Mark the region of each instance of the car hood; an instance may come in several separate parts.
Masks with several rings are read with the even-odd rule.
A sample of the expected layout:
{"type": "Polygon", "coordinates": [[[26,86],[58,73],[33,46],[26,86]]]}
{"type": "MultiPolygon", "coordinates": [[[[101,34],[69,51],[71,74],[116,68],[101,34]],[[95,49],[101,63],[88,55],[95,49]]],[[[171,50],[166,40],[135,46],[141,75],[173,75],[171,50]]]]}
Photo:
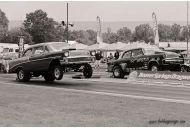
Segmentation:
{"type": "Polygon", "coordinates": [[[87,57],[91,56],[89,51],[85,50],[73,50],[69,51],[69,58],[76,57],[87,57]]]}

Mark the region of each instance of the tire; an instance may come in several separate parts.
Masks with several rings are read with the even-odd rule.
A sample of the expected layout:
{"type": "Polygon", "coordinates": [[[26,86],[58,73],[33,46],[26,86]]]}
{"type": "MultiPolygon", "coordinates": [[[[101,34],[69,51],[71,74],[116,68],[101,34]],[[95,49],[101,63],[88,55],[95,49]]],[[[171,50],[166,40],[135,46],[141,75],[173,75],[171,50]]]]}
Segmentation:
{"type": "Polygon", "coordinates": [[[91,78],[93,73],[93,70],[90,64],[86,64],[84,67],[83,74],[85,78],[91,78]]]}
{"type": "Polygon", "coordinates": [[[56,79],[50,74],[46,74],[45,76],[44,74],[44,78],[46,82],[52,82],[56,79]]]}
{"type": "Polygon", "coordinates": [[[120,66],[115,66],[113,69],[113,76],[116,78],[124,78],[125,74],[120,66]]]}
{"type": "Polygon", "coordinates": [[[63,77],[63,68],[59,65],[55,65],[53,68],[52,73],[53,77],[57,80],[61,80],[63,77]]]}
{"type": "Polygon", "coordinates": [[[18,70],[17,73],[17,80],[21,82],[29,82],[31,78],[31,76],[28,72],[24,71],[22,68],[18,70]]]}
{"type": "Polygon", "coordinates": [[[152,63],[150,66],[150,70],[153,71],[160,71],[160,69],[157,63],[152,63]]]}

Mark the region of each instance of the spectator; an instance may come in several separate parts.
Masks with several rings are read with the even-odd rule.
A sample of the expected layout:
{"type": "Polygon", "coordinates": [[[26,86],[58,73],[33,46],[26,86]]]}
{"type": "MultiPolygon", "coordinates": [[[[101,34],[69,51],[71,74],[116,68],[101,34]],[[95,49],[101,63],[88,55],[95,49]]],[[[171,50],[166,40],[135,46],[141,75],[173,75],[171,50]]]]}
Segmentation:
{"type": "Polygon", "coordinates": [[[116,61],[119,57],[119,52],[117,50],[114,55],[116,61]]]}
{"type": "Polygon", "coordinates": [[[111,52],[109,56],[108,55],[109,60],[112,60],[114,58],[111,52]]]}
{"type": "Polygon", "coordinates": [[[100,51],[96,51],[98,52],[95,54],[96,63],[95,61],[95,68],[99,68],[100,64],[100,61],[102,57],[100,51]]]}

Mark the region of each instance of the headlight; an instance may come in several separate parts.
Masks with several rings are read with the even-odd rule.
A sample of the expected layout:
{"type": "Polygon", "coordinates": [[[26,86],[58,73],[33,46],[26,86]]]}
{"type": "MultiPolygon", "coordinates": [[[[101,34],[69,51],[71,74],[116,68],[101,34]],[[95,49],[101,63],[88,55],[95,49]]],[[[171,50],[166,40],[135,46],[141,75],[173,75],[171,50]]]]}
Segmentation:
{"type": "Polygon", "coordinates": [[[93,56],[95,56],[95,51],[92,51],[91,54],[93,56]]]}
{"type": "Polygon", "coordinates": [[[168,56],[165,54],[164,53],[163,58],[166,58],[168,56]]]}
{"type": "Polygon", "coordinates": [[[69,56],[69,52],[64,52],[64,56],[67,57],[69,56]]]}
{"type": "Polygon", "coordinates": [[[190,64],[190,60],[187,59],[185,60],[184,61],[185,64],[190,64]]]}

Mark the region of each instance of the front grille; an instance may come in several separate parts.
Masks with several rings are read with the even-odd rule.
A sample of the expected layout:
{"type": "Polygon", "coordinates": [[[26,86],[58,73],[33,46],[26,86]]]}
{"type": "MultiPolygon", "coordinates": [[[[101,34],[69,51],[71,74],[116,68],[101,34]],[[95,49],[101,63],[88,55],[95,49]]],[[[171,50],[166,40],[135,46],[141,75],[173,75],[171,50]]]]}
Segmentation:
{"type": "Polygon", "coordinates": [[[92,58],[90,57],[81,57],[77,58],[68,58],[68,62],[75,62],[88,61],[92,61],[92,58]]]}

